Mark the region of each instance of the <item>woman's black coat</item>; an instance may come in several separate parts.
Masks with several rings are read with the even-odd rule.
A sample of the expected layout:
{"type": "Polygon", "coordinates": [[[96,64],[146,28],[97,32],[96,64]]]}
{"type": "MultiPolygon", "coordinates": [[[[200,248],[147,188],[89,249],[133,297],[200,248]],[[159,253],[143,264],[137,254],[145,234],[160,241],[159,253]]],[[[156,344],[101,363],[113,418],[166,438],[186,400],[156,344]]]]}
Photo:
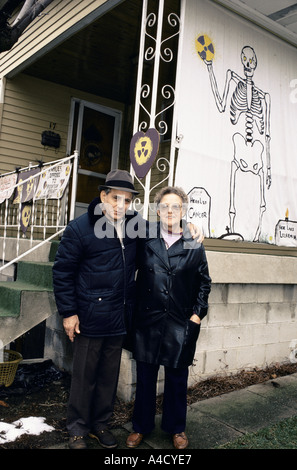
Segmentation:
{"type": "Polygon", "coordinates": [[[176,368],[189,366],[192,362],[200,329],[199,325],[189,319],[195,312],[201,319],[207,314],[208,306],[208,298],[211,282],[204,247],[187,234],[167,250],[164,241],[160,236],[143,240],[139,252],[139,268],[137,278],[137,305],[135,319],[135,335],[134,358],[139,361],[155,364],[159,364],[176,368]]]}

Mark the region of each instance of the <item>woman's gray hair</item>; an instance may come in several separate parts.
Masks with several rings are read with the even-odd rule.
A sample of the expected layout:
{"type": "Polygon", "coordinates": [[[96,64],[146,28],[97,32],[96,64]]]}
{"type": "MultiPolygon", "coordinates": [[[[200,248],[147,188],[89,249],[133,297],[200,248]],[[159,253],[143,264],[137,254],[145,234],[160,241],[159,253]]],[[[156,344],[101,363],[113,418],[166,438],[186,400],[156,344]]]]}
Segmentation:
{"type": "Polygon", "coordinates": [[[161,189],[155,196],[154,201],[157,206],[159,205],[163,197],[168,194],[174,194],[180,197],[182,201],[183,206],[186,206],[188,203],[188,197],[184,190],[182,188],[173,186],[169,186],[161,189]]]}

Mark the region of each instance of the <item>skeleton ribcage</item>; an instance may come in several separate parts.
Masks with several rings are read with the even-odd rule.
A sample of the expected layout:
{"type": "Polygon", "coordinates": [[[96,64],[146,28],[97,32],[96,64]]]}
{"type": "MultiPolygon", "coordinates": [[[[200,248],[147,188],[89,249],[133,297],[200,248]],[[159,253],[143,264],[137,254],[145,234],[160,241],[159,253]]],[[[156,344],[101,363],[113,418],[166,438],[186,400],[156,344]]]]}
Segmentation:
{"type": "Polygon", "coordinates": [[[232,124],[236,124],[241,114],[244,113],[246,114],[246,129],[248,134],[250,134],[254,119],[257,120],[259,132],[263,135],[264,129],[264,123],[263,110],[262,103],[257,90],[253,86],[252,91],[252,96],[250,109],[248,108],[247,95],[247,87],[246,83],[239,82],[233,94],[231,99],[230,110],[231,120],[232,124]]]}

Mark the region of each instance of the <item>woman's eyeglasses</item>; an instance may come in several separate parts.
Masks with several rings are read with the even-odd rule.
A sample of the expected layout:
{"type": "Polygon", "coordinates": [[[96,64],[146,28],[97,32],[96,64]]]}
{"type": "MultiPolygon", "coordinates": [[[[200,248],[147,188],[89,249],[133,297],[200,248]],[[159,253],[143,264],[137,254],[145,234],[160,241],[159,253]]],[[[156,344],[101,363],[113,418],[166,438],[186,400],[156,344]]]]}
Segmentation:
{"type": "Polygon", "coordinates": [[[159,211],[163,213],[171,211],[171,212],[176,213],[180,212],[182,206],[178,204],[171,204],[171,205],[163,203],[160,203],[158,206],[159,211]]]}

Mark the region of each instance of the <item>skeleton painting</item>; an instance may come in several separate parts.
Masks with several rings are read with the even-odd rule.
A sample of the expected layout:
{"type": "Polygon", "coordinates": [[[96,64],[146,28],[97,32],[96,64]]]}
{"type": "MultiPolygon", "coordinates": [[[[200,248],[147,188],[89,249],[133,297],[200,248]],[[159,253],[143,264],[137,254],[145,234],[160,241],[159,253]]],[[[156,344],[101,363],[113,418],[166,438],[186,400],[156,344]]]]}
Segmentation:
{"type": "Polygon", "coordinates": [[[219,91],[213,65],[214,47],[207,35],[197,37],[196,48],[199,55],[207,67],[212,91],[216,105],[221,114],[226,111],[228,97],[231,92],[230,86],[233,82],[234,88],[229,105],[230,119],[232,125],[240,129],[232,135],[233,145],[233,156],[231,162],[230,189],[229,224],[227,228],[227,233],[235,233],[236,205],[236,180],[238,169],[245,174],[249,172],[258,178],[259,183],[260,205],[257,226],[253,241],[259,241],[263,214],[266,209],[265,188],[269,189],[271,185],[270,130],[270,94],[257,87],[254,80],[255,73],[257,66],[257,57],[253,48],[247,45],[242,48],[241,55],[241,61],[243,68],[242,76],[231,70],[227,70],[224,88],[222,96],[219,91]],[[244,132],[238,125],[244,121],[244,132]]]}

